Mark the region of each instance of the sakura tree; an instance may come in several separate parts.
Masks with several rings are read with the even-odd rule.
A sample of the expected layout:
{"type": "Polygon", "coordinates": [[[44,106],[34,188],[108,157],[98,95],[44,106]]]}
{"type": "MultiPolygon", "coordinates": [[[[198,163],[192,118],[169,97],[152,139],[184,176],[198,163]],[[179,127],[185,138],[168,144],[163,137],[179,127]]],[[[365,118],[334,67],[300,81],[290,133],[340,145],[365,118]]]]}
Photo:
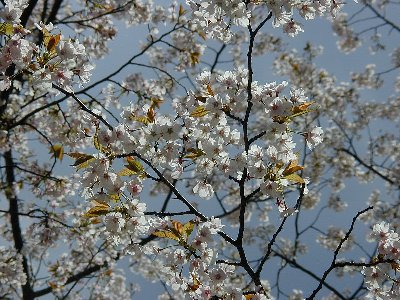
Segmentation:
{"type": "Polygon", "coordinates": [[[400,244],[399,231],[400,145],[399,140],[400,92],[400,49],[393,46],[399,39],[399,1],[365,1],[344,3],[333,0],[196,1],[82,0],[1,0],[0,101],[0,189],[0,299],[114,299],[149,298],[136,283],[137,274],[161,287],[158,299],[400,299],[400,244]],[[336,79],[335,70],[326,70],[320,66],[323,48],[310,42],[293,50],[288,44],[321,22],[330,23],[332,31],[324,33],[337,40],[338,56],[370,50],[362,68],[355,63],[346,79],[336,79]],[[96,71],[95,64],[102,59],[112,60],[111,42],[121,30],[130,30],[137,39],[138,50],[120,65],[110,63],[106,74],[90,79],[96,71]],[[263,60],[274,81],[264,78],[257,63],[263,60]],[[376,56],[386,57],[387,63],[372,64],[376,56]],[[365,183],[365,192],[356,187],[365,183]]]}

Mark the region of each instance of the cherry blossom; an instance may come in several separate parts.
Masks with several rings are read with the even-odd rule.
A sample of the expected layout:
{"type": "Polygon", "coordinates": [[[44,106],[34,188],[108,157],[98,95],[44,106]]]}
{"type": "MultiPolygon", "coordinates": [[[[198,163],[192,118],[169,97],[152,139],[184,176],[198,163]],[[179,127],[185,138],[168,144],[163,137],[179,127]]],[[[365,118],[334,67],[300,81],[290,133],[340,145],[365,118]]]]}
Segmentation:
{"type": "MultiPolygon", "coordinates": [[[[146,298],[147,286],[138,287],[131,273],[156,283],[163,289],[158,299],[323,299],[345,299],[349,294],[358,299],[399,299],[398,273],[400,253],[398,201],[400,159],[397,126],[400,116],[399,101],[400,79],[394,75],[400,66],[400,50],[395,44],[400,31],[393,14],[396,3],[388,1],[364,1],[358,4],[327,0],[287,1],[196,0],[157,2],[148,0],[128,1],[48,1],[4,0],[0,9],[0,152],[2,159],[0,167],[0,237],[0,299],[32,299],[37,297],[112,299],[146,298]],[[366,48],[380,58],[369,56],[365,65],[354,60],[340,72],[352,68],[348,75],[322,68],[325,50],[311,41],[290,50],[291,41],[299,46],[310,25],[330,23],[338,50],[364,58],[366,48]],[[287,282],[286,273],[305,275],[305,280],[287,282]],[[115,42],[120,44],[125,55],[113,60],[115,42]],[[324,263],[317,266],[307,263],[318,255],[324,263]],[[94,66],[107,62],[102,75],[94,66]]],[[[329,59],[346,60],[330,48],[329,59]]]]}

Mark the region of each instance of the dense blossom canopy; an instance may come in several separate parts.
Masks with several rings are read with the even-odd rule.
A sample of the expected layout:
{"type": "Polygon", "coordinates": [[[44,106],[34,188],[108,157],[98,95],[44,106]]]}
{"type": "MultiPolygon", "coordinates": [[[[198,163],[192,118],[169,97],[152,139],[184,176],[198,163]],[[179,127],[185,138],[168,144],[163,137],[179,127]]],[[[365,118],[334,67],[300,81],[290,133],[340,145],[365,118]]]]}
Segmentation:
{"type": "Polygon", "coordinates": [[[0,14],[0,154],[0,299],[32,299],[51,294],[57,299],[130,299],[140,291],[129,272],[137,273],[153,282],[160,282],[163,289],[158,299],[320,299],[400,299],[400,243],[399,230],[400,146],[398,132],[400,112],[400,77],[392,76],[400,69],[400,48],[393,49],[393,40],[399,41],[400,28],[393,19],[391,9],[399,9],[400,2],[367,0],[356,3],[344,3],[334,0],[227,0],[156,2],[149,0],[2,0],[0,14]],[[385,53],[392,66],[385,68],[368,62],[362,72],[354,70],[346,83],[316,64],[324,49],[309,42],[301,49],[290,49],[285,42],[302,34],[306,23],[312,25],[317,17],[330,23],[340,51],[347,54],[369,45],[370,54],[385,53]],[[119,66],[110,65],[106,75],[95,80],[91,78],[97,60],[109,58],[110,44],[124,24],[134,30],[144,32],[136,53],[119,66]],[[269,82],[256,74],[255,57],[273,57],[272,69],[278,80],[269,82]],[[378,187],[365,199],[364,193],[354,190],[352,202],[342,199],[341,191],[356,181],[378,187]],[[305,285],[289,282],[284,274],[288,269],[310,280],[305,285]],[[315,255],[321,258],[317,268],[308,261],[315,255]],[[376,92],[381,98],[374,101],[365,90],[376,92]],[[337,214],[347,210],[347,217],[337,214]],[[365,224],[367,235],[360,229],[365,224]]]}

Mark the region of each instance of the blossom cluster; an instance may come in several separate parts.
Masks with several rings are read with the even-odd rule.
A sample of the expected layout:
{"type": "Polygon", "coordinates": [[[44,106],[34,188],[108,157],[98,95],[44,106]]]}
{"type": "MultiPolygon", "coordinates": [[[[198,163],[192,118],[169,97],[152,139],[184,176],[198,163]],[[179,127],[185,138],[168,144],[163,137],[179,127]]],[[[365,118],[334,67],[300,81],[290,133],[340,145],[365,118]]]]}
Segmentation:
{"type": "MultiPolygon", "coordinates": [[[[80,126],[85,133],[81,138],[92,140],[99,154],[91,155],[76,152],[68,154],[76,159],[74,166],[84,170],[82,179],[83,195],[93,204],[84,216],[99,224],[98,228],[126,253],[136,253],[144,251],[139,245],[139,236],[150,234],[166,239],[178,241],[183,250],[145,250],[158,256],[164,266],[166,283],[174,290],[189,291],[194,299],[207,299],[213,295],[228,295],[241,292],[229,282],[234,268],[228,264],[217,264],[212,236],[218,233],[222,227],[219,219],[198,223],[197,235],[188,240],[192,229],[181,232],[175,228],[188,227],[193,223],[180,224],[176,221],[145,216],[146,205],[136,198],[143,189],[146,180],[153,180],[156,175],[159,182],[165,183],[169,180],[179,180],[190,168],[195,180],[190,185],[193,193],[204,199],[209,199],[228,185],[238,194],[237,182],[245,178],[246,194],[256,190],[265,198],[274,199],[283,218],[297,211],[295,207],[289,207],[284,201],[284,190],[304,184],[303,190],[306,195],[308,178],[301,178],[296,172],[303,169],[298,163],[293,137],[295,132],[292,120],[312,111],[307,109],[314,103],[308,101],[301,89],[292,89],[287,97],[282,93],[288,82],[278,83],[274,82],[262,85],[257,82],[251,84],[251,100],[247,101],[249,94],[247,69],[239,68],[232,71],[226,71],[215,75],[206,70],[196,77],[197,91],[190,91],[186,97],[174,98],[172,105],[176,115],[175,119],[161,113],[158,108],[159,102],[166,91],[149,89],[153,94],[148,103],[140,107],[134,104],[123,108],[121,115],[123,122],[114,128],[108,128],[102,125],[95,115],[86,114],[80,126]],[[249,128],[260,132],[259,137],[246,146],[243,142],[243,120],[247,115],[249,128]],[[125,158],[127,165],[118,172],[117,157],[125,158]],[[181,271],[184,264],[189,264],[188,278],[184,277],[181,271]],[[163,178],[156,170],[167,170],[163,178]],[[251,109],[245,113],[250,104],[251,109]]],[[[322,142],[322,131],[319,126],[299,133],[310,149],[322,142]]],[[[132,81],[126,80],[134,90],[132,81]]]]}
{"type": "MultiPolygon", "coordinates": [[[[146,208],[146,204],[141,202],[135,197],[139,194],[142,188],[141,183],[137,178],[126,182],[121,179],[121,174],[113,172],[109,159],[101,153],[87,160],[87,165],[81,181],[83,187],[85,187],[84,196],[93,203],[92,208],[86,213],[85,217],[90,218],[97,218],[102,216],[104,226],[100,230],[104,230],[105,237],[113,240],[115,244],[123,243],[126,246],[137,240],[137,238],[148,231],[148,222],[144,214],[146,208]],[[130,194],[125,196],[124,191],[130,194]]],[[[103,142],[105,137],[100,134],[98,139],[103,142]]]]}
{"type": "Polygon", "coordinates": [[[24,272],[22,265],[22,256],[20,253],[16,253],[15,249],[10,248],[2,246],[0,246],[0,295],[6,296],[7,295],[12,294],[14,289],[18,289],[25,284],[26,280],[26,275],[24,272]]]}
{"type": "MultiPolygon", "coordinates": [[[[259,188],[264,195],[274,198],[283,197],[284,188],[294,183],[302,183],[306,181],[292,174],[303,168],[296,163],[295,144],[293,140],[293,131],[289,127],[291,119],[306,112],[311,103],[307,103],[301,90],[292,90],[289,97],[282,96],[282,92],[287,83],[276,84],[275,82],[260,86],[256,81],[252,85],[253,102],[254,108],[250,117],[257,118],[256,128],[261,132],[261,139],[246,149],[241,148],[241,124],[237,120],[244,117],[248,103],[242,99],[247,97],[247,69],[238,69],[234,71],[228,71],[216,76],[207,71],[202,72],[197,78],[199,94],[190,91],[189,96],[175,99],[173,105],[178,117],[175,121],[168,116],[156,113],[156,100],[140,108],[134,105],[126,108],[122,115],[124,122],[112,130],[105,128],[96,129],[89,117],[87,125],[82,124],[87,135],[91,132],[101,145],[100,149],[106,149],[115,155],[134,152],[147,159],[153,167],[161,167],[171,170],[172,179],[178,179],[187,165],[194,163],[197,179],[192,191],[205,199],[211,198],[220,181],[229,176],[240,179],[245,168],[249,179],[253,179],[255,188],[259,188]]],[[[128,186],[132,186],[133,182],[125,183],[121,176],[111,171],[109,158],[103,155],[93,157],[89,168],[85,171],[82,182],[83,186],[90,190],[96,187],[109,194],[118,194],[128,186]]],[[[322,142],[322,130],[318,127],[302,133],[310,149],[322,142]]],[[[141,180],[139,175],[134,181],[141,191],[141,180]]]]}
{"type": "Polygon", "coordinates": [[[26,74],[31,78],[34,88],[42,91],[47,91],[52,88],[53,82],[68,92],[72,92],[72,84],[77,83],[81,84],[89,81],[93,67],[87,60],[84,46],[78,40],[68,39],[64,38],[60,33],[56,34],[52,33],[55,29],[51,23],[47,25],[41,24],[36,24],[36,29],[29,30],[24,28],[20,23],[20,18],[23,10],[26,5],[26,1],[6,1],[6,5],[0,16],[3,20],[7,22],[2,24],[3,30],[7,37],[4,45],[1,50],[0,57],[0,75],[1,73],[0,91],[8,90],[11,86],[12,79],[7,71],[14,65],[17,73],[26,74]],[[39,29],[43,35],[42,44],[38,45],[30,41],[31,36],[36,35],[39,29]]]}
{"type": "MultiPolygon", "coordinates": [[[[220,219],[211,217],[208,221],[192,220],[184,224],[166,217],[164,218],[153,218],[150,232],[161,239],[151,246],[141,247],[131,247],[128,251],[132,255],[131,260],[136,267],[132,269],[151,280],[161,279],[170,287],[178,299],[210,299],[217,297],[228,299],[246,299],[244,295],[251,295],[255,299],[268,299],[270,290],[268,281],[262,281],[262,287],[251,285],[245,287],[246,283],[238,277],[234,280],[234,275],[237,269],[234,265],[220,258],[218,254],[217,244],[217,236],[222,230],[223,226],[220,219]],[[179,244],[178,248],[170,248],[175,241],[179,244]]],[[[159,300],[167,297],[167,293],[159,296],[159,300]]]]}
{"type": "Polygon", "coordinates": [[[243,1],[238,0],[232,1],[200,1],[188,0],[187,3],[191,7],[192,13],[192,20],[195,27],[194,28],[212,38],[215,38],[227,42],[232,39],[232,32],[229,28],[233,25],[237,25],[242,27],[246,27],[250,24],[250,20],[258,15],[258,10],[268,10],[273,18],[273,27],[282,27],[284,32],[288,35],[292,37],[304,31],[301,24],[294,19],[296,13],[306,20],[310,20],[320,16],[326,15],[335,17],[338,13],[343,4],[336,0],[329,1],[323,0],[311,1],[313,0],[301,1],[273,0],[261,1],[251,1],[247,4],[243,1]]]}
{"type": "Polygon", "coordinates": [[[400,265],[400,238],[399,234],[391,229],[389,224],[384,221],[373,226],[370,238],[373,240],[378,242],[378,255],[376,259],[371,262],[387,261],[385,263],[381,263],[368,267],[364,267],[362,272],[365,276],[364,280],[368,291],[368,297],[371,299],[398,299],[400,295],[400,288],[399,279],[396,275],[400,265]]]}
{"type": "Polygon", "coordinates": [[[339,49],[345,53],[349,53],[353,51],[361,45],[361,40],[353,31],[348,25],[347,21],[347,17],[348,17],[346,13],[341,13],[333,20],[332,25],[333,32],[339,37],[339,41],[337,43],[339,49]]]}
{"type": "MultiPolygon", "coordinates": [[[[295,145],[293,138],[293,132],[290,128],[290,118],[295,115],[294,111],[302,105],[309,106],[301,90],[290,90],[290,97],[283,96],[282,92],[287,84],[286,82],[261,85],[257,82],[252,82],[252,101],[253,109],[250,114],[250,121],[255,131],[261,133],[260,139],[246,150],[240,150],[240,124],[230,121],[244,118],[248,103],[242,99],[247,97],[247,69],[238,69],[234,71],[227,71],[219,75],[215,76],[206,71],[200,74],[197,78],[200,94],[194,94],[174,104],[177,109],[177,114],[183,119],[188,131],[187,138],[192,137],[193,144],[188,146],[194,148],[196,169],[198,174],[203,174],[203,180],[198,181],[192,191],[207,199],[213,196],[214,187],[208,181],[211,174],[229,176],[240,179],[245,168],[253,188],[259,188],[264,195],[274,198],[282,198],[283,189],[294,182],[305,182],[296,176],[297,180],[289,176],[289,169],[294,166],[297,171],[302,168],[296,165],[295,145]],[[231,144],[232,150],[225,148],[231,144]]],[[[322,130],[317,127],[303,134],[310,149],[322,141],[322,130]]],[[[280,202],[279,207],[285,207],[284,202],[280,202]]]]}

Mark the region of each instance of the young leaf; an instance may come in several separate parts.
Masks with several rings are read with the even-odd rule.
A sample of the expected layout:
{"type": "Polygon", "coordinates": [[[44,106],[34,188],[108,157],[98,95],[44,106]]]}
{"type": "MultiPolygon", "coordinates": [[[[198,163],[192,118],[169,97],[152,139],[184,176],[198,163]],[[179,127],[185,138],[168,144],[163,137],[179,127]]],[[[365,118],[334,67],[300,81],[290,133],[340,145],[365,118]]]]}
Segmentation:
{"type": "Polygon", "coordinates": [[[293,173],[294,174],[290,174],[284,177],[286,179],[290,181],[292,181],[300,184],[305,183],[302,177],[297,174],[293,173]]]}
{"type": "Polygon", "coordinates": [[[137,172],[133,171],[127,167],[124,168],[116,174],[119,176],[131,176],[137,174],[137,172]]]}
{"type": "Polygon", "coordinates": [[[284,170],[282,174],[285,176],[292,174],[300,170],[302,170],[305,168],[302,166],[298,165],[298,160],[296,159],[291,161],[290,162],[288,165],[284,170]]]}
{"type": "Polygon", "coordinates": [[[252,297],[256,295],[253,293],[249,293],[251,294],[246,294],[245,297],[246,300],[251,300],[254,298],[252,297]]]}
{"type": "Polygon", "coordinates": [[[188,284],[187,292],[188,291],[196,291],[200,286],[201,282],[192,274],[191,275],[193,280],[193,284],[188,284]]]}
{"type": "Polygon", "coordinates": [[[114,201],[115,202],[116,202],[120,201],[121,197],[121,193],[117,193],[115,194],[109,194],[110,199],[114,201]]]}
{"type": "Polygon", "coordinates": [[[183,157],[191,159],[195,159],[205,154],[202,150],[193,148],[189,148],[188,150],[187,148],[187,152],[189,152],[189,154],[187,154],[183,157]]]}
{"type": "Polygon", "coordinates": [[[194,66],[199,63],[199,61],[200,53],[198,52],[192,52],[191,54],[190,52],[190,57],[191,65],[194,66]]]}
{"type": "Polygon", "coordinates": [[[195,96],[195,98],[196,100],[201,102],[204,103],[206,102],[207,98],[208,97],[202,96],[195,96]]]}
{"type": "Polygon", "coordinates": [[[95,217],[91,219],[90,222],[92,224],[97,225],[95,224],[100,224],[102,222],[100,218],[96,217],[95,217]]]}
{"type": "Polygon", "coordinates": [[[182,4],[180,4],[179,11],[179,17],[185,14],[185,10],[183,8],[182,4]]]}
{"type": "Polygon", "coordinates": [[[286,116],[282,116],[276,115],[278,116],[273,116],[272,118],[275,123],[283,124],[286,123],[290,121],[290,117],[286,116]]]}
{"type": "Polygon", "coordinates": [[[206,34],[202,31],[197,31],[197,32],[201,38],[205,41],[207,37],[206,38],[206,34]]]}
{"type": "Polygon", "coordinates": [[[62,145],[58,144],[57,144],[50,147],[50,152],[48,153],[52,153],[52,157],[56,157],[56,159],[62,160],[63,158],[64,150],[62,145]]]}
{"type": "Polygon", "coordinates": [[[53,290],[57,290],[55,289],[59,288],[58,284],[54,282],[50,281],[48,283],[49,287],[53,290]]]}
{"type": "Polygon", "coordinates": [[[144,168],[141,164],[141,163],[136,160],[132,157],[127,157],[127,159],[128,165],[125,165],[125,167],[132,171],[136,173],[142,173],[144,172],[144,168]]]}
{"type": "Polygon", "coordinates": [[[155,112],[153,107],[152,106],[148,109],[147,114],[146,116],[149,123],[153,123],[155,120],[155,112]]]}
{"type": "Polygon", "coordinates": [[[154,232],[153,231],[152,235],[162,238],[165,238],[174,240],[179,241],[180,239],[181,238],[174,233],[170,231],[159,230],[154,232]]]}
{"type": "Polygon", "coordinates": [[[97,132],[96,132],[95,136],[93,138],[93,144],[95,148],[99,151],[101,151],[102,147],[99,140],[97,132]]]}
{"type": "Polygon", "coordinates": [[[189,237],[193,230],[195,225],[195,224],[192,220],[188,222],[183,225],[182,232],[183,230],[183,235],[185,238],[189,237]]]}
{"type": "Polygon", "coordinates": [[[199,105],[201,106],[197,106],[190,114],[191,117],[193,117],[197,118],[202,117],[208,114],[210,112],[203,107],[205,106],[199,105]]]}
{"type": "Polygon", "coordinates": [[[69,152],[71,153],[67,153],[65,154],[71,157],[76,159],[78,158],[86,155],[85,153],[75,152],[69,152]]]}
{"type": "Polygon", "coordinates": [[[78,169],[77,170],[88,167],[90,162],[94,160],[95,160],[94,156],[81,153],[73,152],[75,153],[68,153],[67,155],[77,159],[76,160],[72,166],[74,166],[78,169]]]}
{"type": "Polygon", "coordinates": [[[310,106],[316,102],[314,101],[310,101],[312,102],[307,102],[297,106],[294,106],[292,109],[293,114],[296,115],[296,114],[309,111],[308,108],[310,106]]]}
{"type": "Polygon", "coordinates": [[[391,264],[392,269],[396,272],[396,271],[400,271],[400,264],[394,262],[392,263],[391,264]]]}
{"type": "Polygon", "coordinates": [[[310,112],[316,111],[313,109],[309,109],[311,110],[306,110],[298,112],[298,113],[293,114],[288,118],[291,119],[292,119],[298,116],[309,113],[310,112]]]}
{"type": "Polygon", "coordinates": [[[174,230],[180,235],[182,235],[183,231],[183,224],[178,221],[171,220],[171,222],[173,226],[174,227],[170,229],[173,230],[174,230]]]}
{"type": "Polygon", "coordinates": [[[154,98],[151,98],[151,107],[154,107],[159,109],[161,104],[164,102],[162,99],[156,98],[152,97],[154,98]]]}
{"type": "Polygon", "coordinates": [[[209,85],[211,84],[207,84],[207,90],[210,95],[213,96],[215,95],[213,91],[211,86],[209,85]]]}
{"type": "Polygon", "coordinates": [[[43,35],[43,43],[49,53],[54,53],[57,45],[60,42],[61,34],[53,35],[51,35],[49,31],[45,28],[42,29],[43,35]]]}
{"type": "Polygon", "coordinates": [[[96,206],[100,207],[101,206],[107,208],[111,207],[109,205],[109,204],[102,200],[96,199],[95,199],[90,202],[96,206]]]}
{"type": "Polygon", "coordinates": [[[97,217],[104,215],[110,212],[110,208],[107,206],[103,205],[99,205],[91,208],[84,214],[84,217],[88,218],[97,217]]]}
{"type": "Polygon", "coordinates": [[[135,122],[136,121],[144,124],[147,125],[150,123],[151,123],[147,116],[137,116],[139,117],[134,117],[135,122]]]}

